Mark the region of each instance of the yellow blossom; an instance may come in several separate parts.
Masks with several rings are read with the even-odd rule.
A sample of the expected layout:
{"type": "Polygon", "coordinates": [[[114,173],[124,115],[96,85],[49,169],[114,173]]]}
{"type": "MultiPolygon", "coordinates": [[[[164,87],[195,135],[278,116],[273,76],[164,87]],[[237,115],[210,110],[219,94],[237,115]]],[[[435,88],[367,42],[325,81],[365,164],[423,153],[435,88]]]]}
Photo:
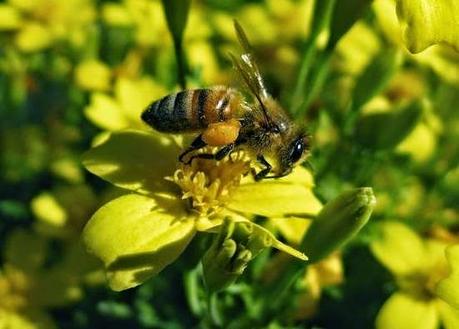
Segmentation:
{"type": "MultiPolygon", "coordinates": [[[[436,290],[436,285],[447,276],[448,271],[445,253],[446,243],[437,240],[429,239],[424,240],[408,227],[398,222],[384,222],[381,226],[381,237],[371,243],[371,250],[377,259],[395,276],[399,289],[388,299],[379,312],[376,321],[376,327],[381,329],[388,328],[421,328],[430,329],[439,328],[440,321],[446,329],[454,329],[459,321],[459,312],[454,303],[445,303],[439,296],[436,290]]],[[[458,283],[456,277],[450,277],[449,285],[458,283]]],[[[457,292],[451,292],[451,296],[457,298],[457,292]]]]}
{"type": "Polygon", "coordinates": [[[109,89],[110,85],[111,71],[109,67],[101,61],[95,60],[87,60],[80,63],[75,69],[75,78],[77,85],[84,89],[92,91],[105,91],[109,89]]]}
{"type": "Polygon", "coordinates": [[[20,15],[17,9],[11,6],[4,4],[0,4],[0,31],[3,30],[13,30],[18,28],[22,22],[20,15]]]}
{"type": "Polygon", "coordinates": [[[248,160],[241,154],[235,154],[220,161],[197,159],[191,166],[177,165],[177,160],[180,150],[173,141],[163,135],[134,131],[113,132],[105,142],[92,149],[85,155],[84,164],[88,170],[120,187],[129,189],[135,192],[111,201],[96,212],[84,230],[84,240],[90,251],[104,262],[111,288],[121,290],[136,286],[163,269],[180,255],[197,231],[215,232],[225,218],[257,227],[256,233],[264,235],[263,242],[305,260],[302,253],[280,242],[266,229],[249,221],[253,215],[280,217],[284,214],[297,214],[312,213],[320,209],[320,203],[311,192],[311,185],[304,184],[305,180],[311,183],[310,174],[303,168],[297,168],[294,174],[301,179],[295,180],[288,177],[274,181],[255,182],[248,173],[250,166],[248,160]]]}
{"type": "Polygon", "coordinates": [[[115,81],[114,95],[98,92],[92,93],[90,103],[85,109],[85,113],[88,119],[101,128],[109,131],[118,130],[126,128],[144,128],[145,126],[140,119],[140,114],[152,100],[157,99],[164,96],[165,92],[164,88],[150,78],[146,77],[135,79],[129,79],[124,77],[120,77],[115,81]]]}
{"type": "Polygon", "coordinates": [[[65,40],[77,47],[83,47],[87,39],[89,32],[89,24],[95,20],[95,9],[91,0],[70,0],[66,1],[54,0],[8,0],[12,7],[16,8],[21,18],[24,18],[25,23],[16,30],[15,42],[19,49],[26,52],[32,52],[41,50],[50,46],[53,42],[65,40]]]}
{"type": "MultiPolygon", "coordinates": [[[[438,1],[440,11],[433,8],[435,6],[434,1],[424,1],[425,8],[415,1],[407,6],[410,0],[400,0],[396,2],[395,0],[376,0],[373,4],[373,8],[376,15],[379,26],[386,38],[396,45],[402,46],[404,42],[401,28],[397,16],[396,4],[399,8],[399,16],[404,17],[405,38],[409,34],[408,40],[409,46],[416,54],[411,54],[406,51],[406,56],[422,65],[430,67],[433,71],[446,80],[457,85],[459,73],[459,53],[450,47],[445,46],[442,41],[431,35],[439,32],[430,27],[426,28],[430,24],[437,24],[440,29],[440,34],[449,34],[448,38],[457,40],[452,42],[453,46],[459,44],[459,31],[446,21],[441,18],[443,14],[454,20],[454,16],[458,17],[459,6],[451,4],[454,0],[438,1]],[[432,44],[435,44],[427,49],[423,49],[432,44]]],[[[457,21],[455,26],[458,26],[457,21]]]]}

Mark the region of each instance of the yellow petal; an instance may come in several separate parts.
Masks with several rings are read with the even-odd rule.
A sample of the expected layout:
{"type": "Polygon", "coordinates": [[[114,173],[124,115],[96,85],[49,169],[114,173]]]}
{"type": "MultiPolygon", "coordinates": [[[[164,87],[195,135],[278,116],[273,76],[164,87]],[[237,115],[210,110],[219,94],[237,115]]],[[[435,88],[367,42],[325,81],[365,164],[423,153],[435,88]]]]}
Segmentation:
{"type": "Polygon", "coordinates": [[[454,245],[446,249],[446,257],[450,268],[450,272],[448,276],[444,279],[440,281],[437,287],[436,291],[437,295],[457,310],[459,310],[459,245],[454,245]]]}
{"type": "Polygon", "coordinates": [[[140,128],[151,129],[141,121],[141,114],[150,103],[166,95],[166,90],[161,86],[149,78],[135,79],[129,79],[120,77],[116,82],[115,89],[116,98],[120,103],[122,111],[125,117],[129,119],[130,127],[133,128],[140,128]]]}
{"type": "Polygon", "coordinates": [[[52,38],[50,31],[40,24],[36,23],[26,23],[22,28],[16,36],[15,42],[19,49],[25,52],[32,52],[42,50],[47,47],[51,44],[52,38]]]}
{"type": "Polygon", "coordinates": [[[78,86],[86,90],[101,91],[105,91],[109,89],[110,85],[111,70],[106,64],[97,60],[94,59],[81,62],[75,69],[75,79],[78,86]]]}
{"type": "Polygon", "coordinates": [[[450,45],[459,51],[459,2],[456,0],[397,0],[397,13],[404,30],[404,38],[408,48],[413,53],[417,53],[434,44],[441,43],[445,43],[450,45]]]}
{"type": "Polygon", "coordinates": [[[180,151],[169,139],[164,138],[157,134],[151,134],[141,131],[127,130],[128,131],[113,132],[107,140],[86,152],[83,159],[83,163],[87,170],[112,183],[122,188],[133,190],[143,194],[151,194],[163,192],[177,192],[176,187],[173,183],[165,180],[164,177],[171,176],[176,166],[178,155],[180,151]]]}
{"type": "Polygon", "coordinates": [[[83,239],[89,251],[102,260],[108,271],[107,275],[111,289],[124,290],[138,285],[159,272],[178,257],[191,240],[195,232],[194,221],[187,218],[187,214],[178,200],[154,199],[136,194],[129,194],[111,201],[98,210],[88,223],[83,232],[83,239]]]}
{"type": "Polygon", "coordinates": [[[120,26],[130,26],[132,23],[132,19],[130,16],[128,11],[126,11],[125,7],[119,4],[115,3],[104,3],[102,7],[102,11],[101,15],[103,20],[109,25],[120,26]]]}
{"type": "Polygon", "coordinates": [[[39,220],[51,225],[59,227],[63,227],[68,219],[66,211],[58,202],[54,196],[50,193],[44,192],[34,198],[31,203],[31,207],[34,214],[39,220]]]}
{"type": "Polygon", "coordinates": [[[420,299],[416,299],[408,295],[401,293],[395,293],[387,300],[378,313],[376,321],[376,329],[434,329],[438,328],[439,319],[437,310],[433,301],[425,301],[420,299]]]}
{"type": "Polygon", "coordinates": [[[21,18],[19,13],[17,9],[11,6],[3,4],[0,4],[0,31],[5,30],[13,30],[18,28],[22,22],[21,23],[21,18]]]}
{"type": "Polygon", "coordinates": [[[427,161],[431,157],[434,152],[436,148],[437,142],[437,137],[435,133],[424,123],[422,122],[417,125],[407,137],[396,147],[396,151],[400,153],[410,155],[415,162],[421,163],[427,161]],[[419,147],[420,144],[423,147],[419,147]]]}
{"type": "Polygon", "coordinates": [[[89,105],[85,109],[85,114],[88,119],[100,128],[113,131],[122,129],[128,127],[129,123],[123,114],[121,109],[114,99],[109,96],[105,94],[96,92],[91,95],[91,100],[89,105]]]}
{"type": "Polygon", "coordinates": [[[4,309],[0,309],[0,328],[5,329],[44,329],[42,328],[51,329],[57,328],[57,327],[49,315],[43,311],[33,311],[17,312],[11,311],[4,309]]]}
{"type": "Polygon", "coordinates": [[[437,304],[437,308],[439,312],[441,320],[442,323],[445,329],[455,329],[459,328],[459,310],[452,307],[448,304],[441,300],[437,300],[436,302],[437,304]]]}
{"type": "Polygon", "coordinates": [[[315,214],[319,212],[322,206],[319,200],[315,197],[310,188],[300,185],[287,183],[280,181],[258,182],[243,184],[237,189],[233,195],[231,200],[228,205],[228,208],[239,212],[255,214],[270,217],[282,217],[287,214],[295,215],[306,214],[315,214]]]}
{"type": "Polygon", "coordinates": [[[396,275],[404,275],[409,274],[420,269],[424,266],[425,256],[426,254],[424,245],[419,236],[406,225],[396,222],[386,222],[381,225],[381,237],[373,241],[369,247],[377,259],[387,267],[390,271],[396,275]]]}

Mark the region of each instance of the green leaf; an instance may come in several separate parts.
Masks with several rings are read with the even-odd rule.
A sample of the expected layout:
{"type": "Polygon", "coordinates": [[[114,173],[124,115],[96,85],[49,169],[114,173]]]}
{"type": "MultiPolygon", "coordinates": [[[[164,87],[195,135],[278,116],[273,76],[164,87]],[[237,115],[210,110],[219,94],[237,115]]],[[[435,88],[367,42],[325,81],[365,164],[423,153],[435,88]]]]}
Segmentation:
{"type": "Polygon", "coordinates": [[[336,198],[326,204],[317,217],[312,223],[303,239],[301,246],[301,250],[309,256],[310,261],[314,263],[329,255],[330,253],[339,248],[359,232],[369,219],[376,202],[372,189],[368,187],[364,187],[351,190],[343,193],[336,198]]]}
{"type": "Polygon", "coordinates": [[[150,194],[164,192],[175,192],[176,188],[174,184],[165,180],[164,177],[172,175],[177,162],[179,149],[173,145],[172,141],[157,134],[152,134],[140,131],[129,130],[112,133],[104,143],[93,148],[86,152],[83,158],[83,163],[87,170],[100,177],[122,188],[129,189],[144,194],[150,194]]]}
{"type": "Polygon", "coordinates": [[[117,291],[127,289],[138,285],[159,272],[178,257],[191,240],[195,233],[194,220],[187,215],[180,200],[172,199],[155,199],[136,194],[128,194],[113,200],[102,207],[95,213],[85,228],[83,234],[84,242],[90,252],[103,261],[107,271],[110,287],[117,291]]]}
{"type": "Polygon", "coordinates": [[[459,2],[456,0],[397,0],[397,14],[404,30],[404,38],[408,48],[412,53],[416,53],[420,52],[431,45],[441,43],[447,44],[459,51],[459,2]]]}
{"type": "Polygon", "coordinates": [[[353,103],[352,105],[353,111],[357,111],[363,105],[384,89],[401,64],[402,58],[401,53],[394,49],[388,48],[390,49],[383,49],[380,53],[376,55],[357,79],[356,84],[354,88],[352,97],[353,103]]]}
{"type": "Polygon", "coordinates": [[[356,125],[355,139],[360,144],[367,147],[371,147],[377,149],[391,149],[401,142],[414,128],[419,121],[422,113],[422,107],[420,102],[414,102],[399,110],[376,113],[361,116],[356,125]]]}
{"type": "Polygon", "coordinates": [[[341,38],[353,25],[363,14],[367,10],[369,6],[372,2],[372,0],[347,0],[345,1],[337,1],[335,6],[333,12],[330,29],[330,36],[328,42],[327,48],[333,49],[337,43],[341,38]]]}
{"type": "Polygon", "coordinates": [[[179,41],[183,40],[183,34],[185,27],[187,23],[188,15],[191,3],[191,0],[162,0],[162,2],[167,22],[170,31],[174,39],[179,41]]]}
{"type": "Polygon", "coordinates": [[[182,89],[186,89],[186,83],[185,78],[187,67],[182,45],[183,39],[183,33],[187,22],[191,1],[192,0],[162,0],[164,10],[168,26],[173,38],[175,53],[178,69],[178,79],[182,89]]]}

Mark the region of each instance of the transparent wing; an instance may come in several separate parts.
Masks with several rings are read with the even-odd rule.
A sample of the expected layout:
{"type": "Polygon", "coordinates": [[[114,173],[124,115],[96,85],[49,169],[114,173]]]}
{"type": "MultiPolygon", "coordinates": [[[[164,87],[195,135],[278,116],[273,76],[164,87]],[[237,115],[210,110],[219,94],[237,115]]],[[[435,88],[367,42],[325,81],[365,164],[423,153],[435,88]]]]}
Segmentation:
{"type": "Polygon", "coordinates": [[[244,51],[244,53],[237,57],[230,53],[231,58],[236,69],[239,73],[252,94],[254,95],[260,104],[267,125],[274,126],[274,125],[264,104],[263,101],[269,97],[257,65],[253,58],[251,51],[251,47],[249,43],[246,35],[241,25],[234,19],[234,26],[239,41],[244,51]]]}
{"type": "Polygon", "coordinates": [[[263,99],[269,97],[267,92],[261,75],[257,65],[253,57],[252,53],[252,49],[249,42],[247,37],[241,25],[234,19],[234,27],[239,41],[244,51],[241,55],[239,60],[241,68],[246,74],[252,86],[255,90],[252,90],[252,92],[256,91],[256,94],[263,99]]]}

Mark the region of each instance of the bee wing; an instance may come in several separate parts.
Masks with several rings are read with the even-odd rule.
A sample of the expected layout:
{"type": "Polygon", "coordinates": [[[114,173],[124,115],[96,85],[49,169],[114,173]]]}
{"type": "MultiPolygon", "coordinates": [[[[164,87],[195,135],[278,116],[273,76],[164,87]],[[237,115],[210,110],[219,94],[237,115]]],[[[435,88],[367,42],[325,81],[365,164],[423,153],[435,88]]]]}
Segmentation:
{"type": "Polygon", "coordinates": [[[268,94],[264,85],[263,79],[261,75],[257,65],[253,57],[252,52],[252,48],[244,31],[241,25],[234,19],[234,26],[239,42],[243,48],[244,52],[240,57],[240,62],[244,71],[246,72],[253,86],[256,90],[256,94],[262,97],[262,99],[268,97],[268,94]]]}
{"type": "Polygon", "coordinates": [[[260,72],[251,52],[251,48],[246,35],[240,24],[234,19],[234,25],[238,39],[244,51],[244,52],[239,58],[230,53],[230,55],[234,65],[249,89],[259,102],[262,110],[266,125],[272,127],[276,127],[269,115],[269,113],[264,104],[263,100],[268,98],[269,96],[267,92],[260,72]]]}

